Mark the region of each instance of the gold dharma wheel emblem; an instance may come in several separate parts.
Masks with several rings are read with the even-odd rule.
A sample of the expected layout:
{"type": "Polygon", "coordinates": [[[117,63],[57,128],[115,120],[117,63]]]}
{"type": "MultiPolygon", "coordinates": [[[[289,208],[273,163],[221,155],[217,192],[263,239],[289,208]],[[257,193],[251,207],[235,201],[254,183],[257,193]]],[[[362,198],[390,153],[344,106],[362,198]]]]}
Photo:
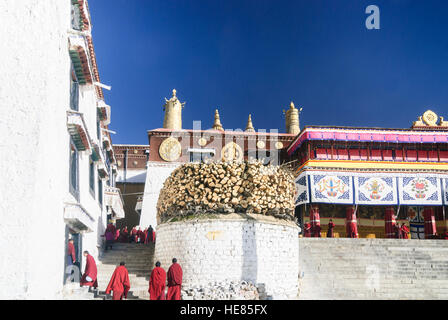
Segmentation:
{"type": "Polygon", "coordinates": [[[282,149],[283,147],[283,143],[279,141],[275,143],[275,148],[278,149],[282,149]]]}
{"type": "Polygon", "coordinates": [[[170,137],[169,137],[162,142],[159,148],[159,153],[162,159],[169,162],[175,161],[180,158],[181,152],[181,145],[177,139],[170,137]]]}
{"type": "Polygon", "coordinates": [[[265,148],[265,144],[266,145],[264,141],[259,140],[258,142],[257,140],[257,145],[256,143],[257,148],[261,149],[265,148]]]}
{"type": "Polygon", "coordinates": [[[198,140],[198,144],[203,147],[204,146],[207,144],[207,140],[204,138],[202,137],[198,140]]]}
{"type": "Polygon", "coordinates": [[[222,150],[221,151],[221,157],[223,161],[242,161],[243,159],[243,152],[240,146],[234,142],[229,142],[231,143],[226,144],[222,150]]]}
{"type": "Polygon", "coordinates": [[[429,110],[423,114],[422,118],[425,123],[430,126],[437,126],[438,116],[433,111],[429,110]]]}

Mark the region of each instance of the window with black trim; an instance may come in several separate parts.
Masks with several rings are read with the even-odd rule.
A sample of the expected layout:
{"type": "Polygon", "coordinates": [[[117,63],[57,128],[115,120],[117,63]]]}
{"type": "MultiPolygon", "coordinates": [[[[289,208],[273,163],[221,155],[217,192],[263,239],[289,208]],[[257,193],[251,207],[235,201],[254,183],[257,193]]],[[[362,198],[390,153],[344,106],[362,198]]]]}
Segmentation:
{"type": "Polygon", "coordinates": [[[95,164],[91,157],[89,157],[89,188],[90,192],[95,199],[95,164]]]}
{"type": "Polygon", "coordinates": [[[79,111],[79,84],[76,77],[73,66],[73,63],[71,68],[70,83],[70,109],[74,110],[75,111],[79,111]]]}
{"type": "Polygon", "coordinates": [[[103,205],[103,183],[101,179],[98,179],[98,199],[101,209],[103,205]]]}
{"type": "Polygon", "coordinates": [[[74,196],[77,201],[79,201],[79,170],[78,166],[79,162],[78,152],[76,148],[73,143],[70,143],[70,153],[69,174],[69,189],[70,193],[74,196]]]}

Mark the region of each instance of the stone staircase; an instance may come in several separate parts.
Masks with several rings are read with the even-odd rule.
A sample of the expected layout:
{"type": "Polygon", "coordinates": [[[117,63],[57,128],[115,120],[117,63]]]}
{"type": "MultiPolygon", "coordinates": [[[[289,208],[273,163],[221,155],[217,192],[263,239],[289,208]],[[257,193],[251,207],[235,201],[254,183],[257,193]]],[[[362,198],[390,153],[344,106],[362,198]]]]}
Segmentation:
{"type": "Polygon", "coordinates": [[[440,240],[372,239],[324,238],[299,238],[299,299],[361,300],[366,299],[448,299],[448,241],[440,240]]]}
{"type": "Polygon", "coordinates": [[[104,251],[97,262],[98,273],[97,280],[99,285],[97,291],[91,293],[94,299],[99,299],[104,300],[111,299],[111,295],[106,297],[105,291],[112,275],[115,269],[121,261],[124,261],[128,270],[131,288],[128,294],[128,300],[142,299],[146,300],[149,299],[148,286],[149,288],[149,277],[154,265],[153,257],[154,253],[155,245],[151,244],[119,243],[115,243],[112,250],[104,251]]]}

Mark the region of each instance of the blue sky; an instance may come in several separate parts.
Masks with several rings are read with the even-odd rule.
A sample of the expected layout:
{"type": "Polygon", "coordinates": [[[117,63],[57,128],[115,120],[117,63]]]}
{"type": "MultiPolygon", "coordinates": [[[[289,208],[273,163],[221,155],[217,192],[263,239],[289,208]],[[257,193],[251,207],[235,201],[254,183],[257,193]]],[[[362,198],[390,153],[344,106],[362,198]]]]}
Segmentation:
{"type": "Polygon", "coordinates": [[[89,4],[92,18],[94,44],[102,82],[112,86],[112,91],[105,91],[106,101],[112,108],[112,122],[109,128],[118,132],[113,137],[113,143],[148,144],[146,130],[162,127],[164,97],[170,98],[172,89],[176,88],[181,101],[187,101],[183,114],[183,128],[192,128],[194,120],[201,120],[204,130],[212,126],[215,107],[219,109],[223,126],[229,129],[244,128],[250,112],[256,129],[278,129],[284,133],[285,122],[282,110],[287,108],[291,100],[304,109],[301,115],[301,125],[331,125],[406,128],[420,115],[429,108],[448,119],[448,1],[412,0],[367,1],[359,0],[257,1],[135,0],[91,0],[89,4]],[[366,7],[372,3],[380,8],[380,30],[369,30],[365,27],[366,7]]]}

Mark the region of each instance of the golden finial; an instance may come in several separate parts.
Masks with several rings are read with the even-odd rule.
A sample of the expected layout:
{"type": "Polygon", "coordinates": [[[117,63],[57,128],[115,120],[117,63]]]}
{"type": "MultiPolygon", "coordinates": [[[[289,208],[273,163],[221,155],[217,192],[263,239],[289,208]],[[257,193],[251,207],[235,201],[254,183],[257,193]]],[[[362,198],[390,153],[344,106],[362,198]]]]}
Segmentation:
{"type": "Polygon", "coordinates": [[[290,109],[294,109],[295,107],[294,103],[291,101],[290,105],[290,109]]]}
{"type": "Polygon", "coordinates": [[[255,132],[255,130],[252,123],[251,114],[249,114],[247,125],[245,131],[246,132],[255,132]]]}
{"type": "Polygon", "coordinates": [[[176,93],[177,93],[176,89],[173,89],[172,92],[173,97],[176,97],[176,93]]]}
{"type": "Polygon", "coordinates": [[[213,123],[212,129],[217,130],[223,131],[223,129],[222,125],[220,121],[220,118],[219,113],[217,108],[215,111],[214,121],[214,125],[213,123]]]}

